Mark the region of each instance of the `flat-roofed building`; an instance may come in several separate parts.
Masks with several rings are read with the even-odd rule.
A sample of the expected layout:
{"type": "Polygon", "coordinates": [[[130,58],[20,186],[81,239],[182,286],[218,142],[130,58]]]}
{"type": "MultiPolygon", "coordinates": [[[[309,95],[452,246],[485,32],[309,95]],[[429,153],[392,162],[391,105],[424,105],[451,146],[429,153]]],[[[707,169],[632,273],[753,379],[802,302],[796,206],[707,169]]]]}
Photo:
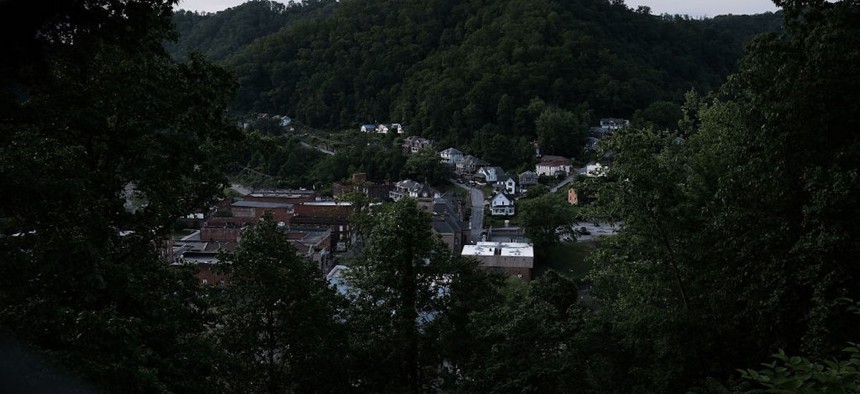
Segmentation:
{"type": "Polygon", "coordinates": [[[531,274],[534,264],[534,249],[532,244],[511,242],[479,242],[475,245],[464,245],[461,255],[467,257],[471,257],[479,261],[484,268],[489,269],[497,269],[521,278],[527,281],[531,281],[531,274]]]}
{"type": "Polygon", "coordinates": [[[229,206],[234,218],[251,219],[255,222],[261,218],[266,213],[270,211],[275,221],[289,223],[292,216],[294,204],[288,203],[246,200],[242,200],[234,202],[229,206]]]}

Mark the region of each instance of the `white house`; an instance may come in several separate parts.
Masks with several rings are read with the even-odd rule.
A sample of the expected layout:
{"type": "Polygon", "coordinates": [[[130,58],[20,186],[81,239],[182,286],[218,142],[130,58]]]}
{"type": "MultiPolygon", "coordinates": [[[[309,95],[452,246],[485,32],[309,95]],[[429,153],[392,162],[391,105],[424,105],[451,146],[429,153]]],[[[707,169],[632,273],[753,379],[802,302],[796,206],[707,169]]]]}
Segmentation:
{"type": "Polygon", "coordinates": [[[515,203],[513,198],[509,196],[504,193],[498,193],[491,199],[490,204],[491,215],[496,216],[511,216],[515,214],[515,203]]]}
{"type": "Polygon", "coordinates": [[[586,175],[590,177],[595,177],[604,176],[609,167],[603,165],[598,162],[595,163],[591,163],[586,165],[586,175]]]}
{"type": "Polygon", "coordinates": [[[360,131],[366,133],[371,133],[376,132],[376,125],[370,124],[365,124],[360,127],[360,131]]]}
{"type": "Polygon", "coordinates": [[[604,118],[600,120],[600,126],[601,128],[613,131],[629,126],[629,120],[616,118],[604,118]]]}
{"type": "Polygon", "coordinates": [[[442,157],[442,162],[451,165],[456,165],[459,161],[463,160],[464,154],[460,151],[452,147],[439,152],[441,159],[442,157]]]}
{"type": "Polygon", "coordinates": [[[391,124],[381,124],[377,126],[376,133],[386,134],[390,132],[395,132],[402,135],[403,131],[402,125],[397,123],[393,123],[391,124]]]}
{"type": "Polygon", "coordinates": [[[476,176],[484,178],[487,183],[494,183],[499,181],[503,177],[507,175],[504,170],[500,167],[488,166],[484,166],[477,171],[476,176]]]}
{"type": "Polygon", "coordinates": [[[427,185],[411,180],[408,179],[395,183],[394,189],[389,192],[389,196],[392,200],[397,201],[403,197],[422,198],[431,198],[435,196],[435,192],[427,185]]]}
{"type": "Polygon", "coordinates": [[[508,175],[506,179],[502,182],[504,186],[505,193],[510,194],[515,194],[517,191],[517,184],[514,178],[508,175]]]}
{"type": "Polygon", "coordinates": [[[549,176],[568,175],[572,170],[572,165],[571,160],[563,157],[547,155],[542,157],[541,162],[537,164],[535,172],[538,176],[543,175],[549,176]]]}

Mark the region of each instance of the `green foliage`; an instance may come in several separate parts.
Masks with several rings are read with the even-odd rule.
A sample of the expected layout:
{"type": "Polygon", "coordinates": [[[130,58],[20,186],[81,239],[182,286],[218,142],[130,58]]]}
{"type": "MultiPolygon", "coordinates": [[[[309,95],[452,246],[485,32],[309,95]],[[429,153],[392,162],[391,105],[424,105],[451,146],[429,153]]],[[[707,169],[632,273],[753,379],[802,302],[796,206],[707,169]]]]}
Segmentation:
{"type": "Polygon", "coordinates": [[[171,62],[161,43],[172,35],[170,27],[172,1],[121,2],[97,0],[49,5],[4,1],[0,15],[2,27],[18,26],[19,31],[4,42],[12,56],[1,59],[2,87],[0,102],[0,179],[4,186],[0,216],[0,320],[1,328],[57,360],[99,390],[133,392],[198,392],[213,384],[211,369],[215,350],[203,335],[208,301],[197,293],[196,281],[186,269],[171,269],[161,256],[161,243],[169,236],[175,219],[206,205],[224,186],[223,167],[226,147],[240,138],[223,116],[235,86],[230,74],[195,57],[182,64],[171,62]],[[136,209],[126,209],[126,201],[135,199],[147,202],[136,209]]]}
{"type": "Polygon", "coordinates": [[[200,52],[213,61],[220,61],[242,50],[255,40],[270,35],[298,20],[315,18],[326,15],[330,12],[333,1],[307,1],[285,5],[281,2],[264,0],[251,0],[227,10],[213,14],[204,14],[183,10],[173,13],[173,22],[181,39],[176,42],[169,42],[164,45],[174,58],[181,61],[186,60],[191,52],[200,52]]]}
{"type": "Polygon", "coordinates": [[[580,156],[589,124],[589,117],[584,109],[579,109],[577,113],[553,107],[549,107],[543,110],[535,122],[535,128],[542,153],[567,157],[580,156]]]}
{"type": "Polygon", "coordinates": [[[575,284],[560,276],[551,273],[528,285],[515,278],[510,278],[506,285],[492,293],[493,304],[489,307],[479,309],[471,314],[471,323],[462,334],[475,336],[475,345],[468,363],[462,367],[460,389],[466,392],[506,393],[511,392],[565,392],[579,386],[574,357],[570,347],[571,340],[580,325],[583,311],[576,305],[577,291],[575,284]]]}
{"type": "Polygon", "coordinates": [[[847,353],[848,358],[841,360],[828,360],[821,363],[813,362],[806,358],[796,356],[788,357],[783,350],[772,356],[776,361],[764,365],[766,369],[758,370],[749,369],[740,371],[743,378],[754,381],[765,387],[767,392],[772,393],[855,393],[860,392],[860,347],[852,342],[849,347],[842,350],[847,353]]]}
{"type": "Polygon", "coordinates": [[[646,109],[638,110],[633,114],[632,123],[634,127],[645,128],[654,128],[660,130],[668,130],[672,131],[678,129],[678,123],[683,115],[681,106],[675,103],[666,101],[658,101],[651,103],[646,109]]]}
{"type": "Polygon", "coordinates": [[[563,195],[555,193],[547,193],[531,199],[525,199],[517,201],[518,221],[525,230],[526,236],[534,242],[536,249],[541,250],[558,243],[560,236],[565,234],[572,235],[571,227],[575,219],[576,209],[566,201],[563,195]]]}
{"type": "Polygon", "coordinates": [[[213,333],[217,338],[219,346],[226,354],[220,370],[228,392],[332,392],[346,389],[346,376],[343,370],[328,368],[334,363],[341,362],[345,354],[346,332],[337,311],[341,306],[335,291],[331,288],[314,265],[298,256],[297,251],[269,215],[251,229],[243,232],[241,243],[235,253],[227,253],[220,256],[224,273],[229,275],[229,285],[218,293],[216,306],[220,320],[213,333]]]}
{"type": "Polygon", "coordinates": [[[441,162],[439,155],[433,149],[423,149],[417,153],[410,155],[407,159],[403,167],[402,174],[403,178],[408,178],[434,185],[441,185],[449,183],[449,179],[453,178],[453,173],[451,167],[441,162]]]}
{"type": "Polygon", "coordinates": [[[417,206],[415,199],[405,198],[384,207],[375,214],[375,222],[367,240],[363,254],[350,265],[349,285],[354,289],[351,293],[351,340],[355,348],[355,366],[358,377],[354,384],[365,390],[375,392],[416,392],[431,387],[440,362],[432,329],[427,328],[445,316],[450,298],[444,287],[462,264],[459,258],[453,257],[441,241],[431,233],[428,213],[417,206]]]}
{"type": "Polygon", "coordinates": [[[596,0],[568,2],[511,0],[466,2],[435,0],[419,4],[369,0],[343,2],[321,1],[278,9],[268,2],[255,2],[212,15],[177,13],[176,20],[182,31],[177,51],[198,48],[218,60],[233,51],[224,61],[236,71],[242,85],[235,105],[237,110],[287,114],[311,127],[353,127],[367,121],[399,121],[410,124],[411,131],[453,146],[475,141],[478,131],[534,139],[534,121],[541,113],[528,110],[535,97],[564,110],[574,110],[586,102],[596,116],[627,116],[656,100],[680,101],[682,92],[692,89],[708,91],[719,85],[736,64],[743,42],[756,33],[775,29],[779,19],[773,14],[755,17],[730,17],[703,21],[633,12],[622,4],[596,0]]]}
{"type": "Polygon", "coordinates": [[[632,128],[616,133],[603,147],[613,152],[614,163],[607,177],[599,180],[597,205],[607,217],[618,217],[623,223],[620,235],[608,241],[594,254],[592,294],[599,303],[599,311],[583,331],[583,347],[593,343],[613,343],[613,352],[600,353],[589,373],[592,385],[605,387],[609,391],[675,392],[706,384],[708,377],[730,380],[733,366],[750,365],[779,349],[817,359],[832,357],[857,329],[857,318],[840,313],[839,298],[858,294],[856,256],[860,254],[857,193],[859,164],[856,101],[860,94],[856,70],[847,66],[860,60],[857,2],[834,2],[793,2],[787,5],[785,33],[764,35],[752,41],[738,71],[716,95],[703,100],[691,94],[678,133],[632,128]]]}

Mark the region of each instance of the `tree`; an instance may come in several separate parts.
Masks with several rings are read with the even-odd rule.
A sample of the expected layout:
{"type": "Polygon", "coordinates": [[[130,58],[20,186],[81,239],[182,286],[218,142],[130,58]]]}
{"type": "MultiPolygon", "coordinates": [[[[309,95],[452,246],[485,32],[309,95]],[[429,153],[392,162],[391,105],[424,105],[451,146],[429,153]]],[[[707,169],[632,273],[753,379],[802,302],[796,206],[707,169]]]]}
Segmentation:
{"type": "Polygon", "coordinates": [[[584,311],[576,305],[577,293],[575,284],[551,272],[547,277],[543,277],[529,284],[510,277],[505,286],[499,286],[491,293],[492,304],[472,313],[470,324],[462,335],[475,337],[475,342],[469,362],[462,369],[461,389],[468,392],[506,393],[511,392],[528,392],[532,393],[565,392],[573,390],[572,384],[581,380],[576,374],[579,369],[572,354],[572,339],[580,326],[584,311]]]}
{"type": "Polygon", "coordinates": [[[402,171],[403,176],[434,185],[446,184],[453,175],[452,171],[450,167],[441,162],[441,159],[437,153],[431,149],[421,149],[418,153],[410,155],[406,161],[402,171]]]}
{"type": "Polygon", "coordinates": [[[239,246],[235,252],[223,254],[220,258],[224,272],[229,276],[229,283],[218,296],[217,308],[221,319],[215,331],[220,346],[228,355],[221,371],[226,377],[226,390],[234,392],[333,392],[347,389],[345,375],[330,366],[344,360],[346,343],[345,328],[337,312],[341,307],[339,298],[315,266],[297,255],[297,251],[269,214],[253,228],[244,232],[239,246]]]}
{"type": "Polygon", "coordinates": [[[536,249],[545,249],[550,246],[557,244],[562,234],[572,234],[572,226],[575,220],[576,212],[575,208],[569,204],[561,194],[553,193],[546,193],[533,198],[518,201],[518,215],[520,223],[524,228],[527,236],[535,243],[536,249]]]}
{"type": "Polygon", "coordinates": [[[368,391],[415,392],[427,389],[436,375],[441,362],[436,355],[435,341],[427,327],[445,316],[447,302],[446,281],[456,270],[457,261],[437,237],[431,233],[428,213],[418,207],[414,199],[404,198],[379,210],[362,255],[350,265],[349,285],[354,289],[350,295],[352,340],[356,347],[356,366],[360,380],[355,383],[368,391]]]}
{"type": "Polygon", "coordinates": [[[0,325],[8,331],[56,359],[99,389],[147,392],[202,391],[210,382],[213,351],[204,336],[206,301],[198,293],[195,281],[187,270],[171,269],[162,257],[162,247],[175,219],[203,206],[224,187],[223,167],[226,147],[239,137],[223,116],[235,85],[229,74],[195,57],[183,65],[170,61],[161,44],[171,37],[171,8],[175,1],[90,1],[36,5],[22,1],[3,2],[0,12],[4,34],[4,54],[18,54],[0,59],[2,91],[0,98],[0,178],[6,187],[0,196],[0,325]],[[15,24],[9,18],[20,22],[15,33],[7,36],[5,29],[15,24]]]}
{"type": "Polygon", "coordinates": [[[542,153],[547,154],[573,157],[580,154],[584,145],[584,141],[588,127],[588,117],[584,109],[579,109],[575,112],[555,107],[547,107],[535,121],[535,126],[542,153]]]}
{"type": "Polygon", "coordinates": [[[624,222],[619,236],[604,243],[595,256],[592,294],[601,304],[584,337],[595,343],[613,343],[620,352],[603,356],[607,361],[593,364],[604,376],[593,384],[625,391],[674,392],[705,385],[709,378],[732,379],[736,365],[751,365],[779,350],[812,358],[833,357],[856,330],[857,319],[840,313],[838,299],[858,295],[856,257],[860,252],[860,228],[855,218],[860,207],[854,191],[858,186],[858,116],[855,102],[860,93],[858,72],[846,66],[859,60],[857,2],[786,2],[785,33],[764,35],[751,43],[737,73],[714,96],[687,106],[680,134],[632,128],[618,132],[606,144],[615,153],[613,166],[596,195],[607,216],[617,216],[624,222]],[[830,94],[839,85],[840,96],[830,94]]]}

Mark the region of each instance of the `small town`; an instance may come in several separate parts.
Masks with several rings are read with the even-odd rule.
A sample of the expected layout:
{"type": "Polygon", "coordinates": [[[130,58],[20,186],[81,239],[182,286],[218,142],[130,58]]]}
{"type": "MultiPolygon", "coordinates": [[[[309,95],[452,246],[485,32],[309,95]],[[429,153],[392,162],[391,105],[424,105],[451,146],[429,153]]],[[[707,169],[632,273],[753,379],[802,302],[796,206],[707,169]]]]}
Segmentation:
{"type": "MultiPolygon", "coordinates": [[[[349,193],[361,193],[372,204],[393,203],[407,196],[424,210],[430,213],[432,232],[447,245],[451,253],[474,258],[486,269],[498,270],[528,281],[532,279],[535,261],[534,243],[528,238],[526,229],[510,223],[517,217],[516,201],[527,197],[529,189],[541,185],[547,192],[563,195],[565,202],[573,206],[580,205],[576,178],[603,176],[612,159],[591,162],[576,169],[571,158],[540,154],[540,144],[534,143],[537,164],[531,170],[510,174],[503,169],[452,147],[437,152],[433,141],[417,136],[405,136],[401,145],[405,156],[432,152],[449,171],[452,178],[445,183],[449,190],[444,193],[429,184],[410,179],[373,182],[363,173],[354,173],[349,180],[331,184],[331,195],[320,195],[312,189],[255,189],[235,184],[230,189],[230,197],[224,196],[213,205],[178,220],[177,225],[192,233],[168,241],[165,253],[170,256],[171,264],[196,266],[201,285],[226,285],[230,278],[216,273],[219,253],[233,251],[240,241],[242,232],[269,214],[302,257],[312,261],[328,279],[342,282],[345,266],[340,261],[350,254],[359,239],[351,232],[350,219],[353,211],[349,193]],[[485,226],[484,214],[493,219],[491,225],[485,226]]],[[[595,242],[599,237],[613,234],[619,223],[583,223],[571,221],[557,227],[558,242],[595,242]]],[[[597,141],[628,125],[630,120],[607,118],[591,129],[587,148],[593,149],[597,141]]],[[[399,124],[387,125],[362,125],[359,132],[386,134],[390,130],[402,135],[405,128],[399,124]]],[[[282,122],[284,128],[290,122],[282,122]]]]}
{"type": "Polygon", "coordinates": [[[492,1],[288,0],[1,0],[0,5],[0,388],[0,394],[97,393],[267,394],[306,393],[514,393],[661,394],[860,393],[860,17],[860,0],[496,0],[492,1]]]}

